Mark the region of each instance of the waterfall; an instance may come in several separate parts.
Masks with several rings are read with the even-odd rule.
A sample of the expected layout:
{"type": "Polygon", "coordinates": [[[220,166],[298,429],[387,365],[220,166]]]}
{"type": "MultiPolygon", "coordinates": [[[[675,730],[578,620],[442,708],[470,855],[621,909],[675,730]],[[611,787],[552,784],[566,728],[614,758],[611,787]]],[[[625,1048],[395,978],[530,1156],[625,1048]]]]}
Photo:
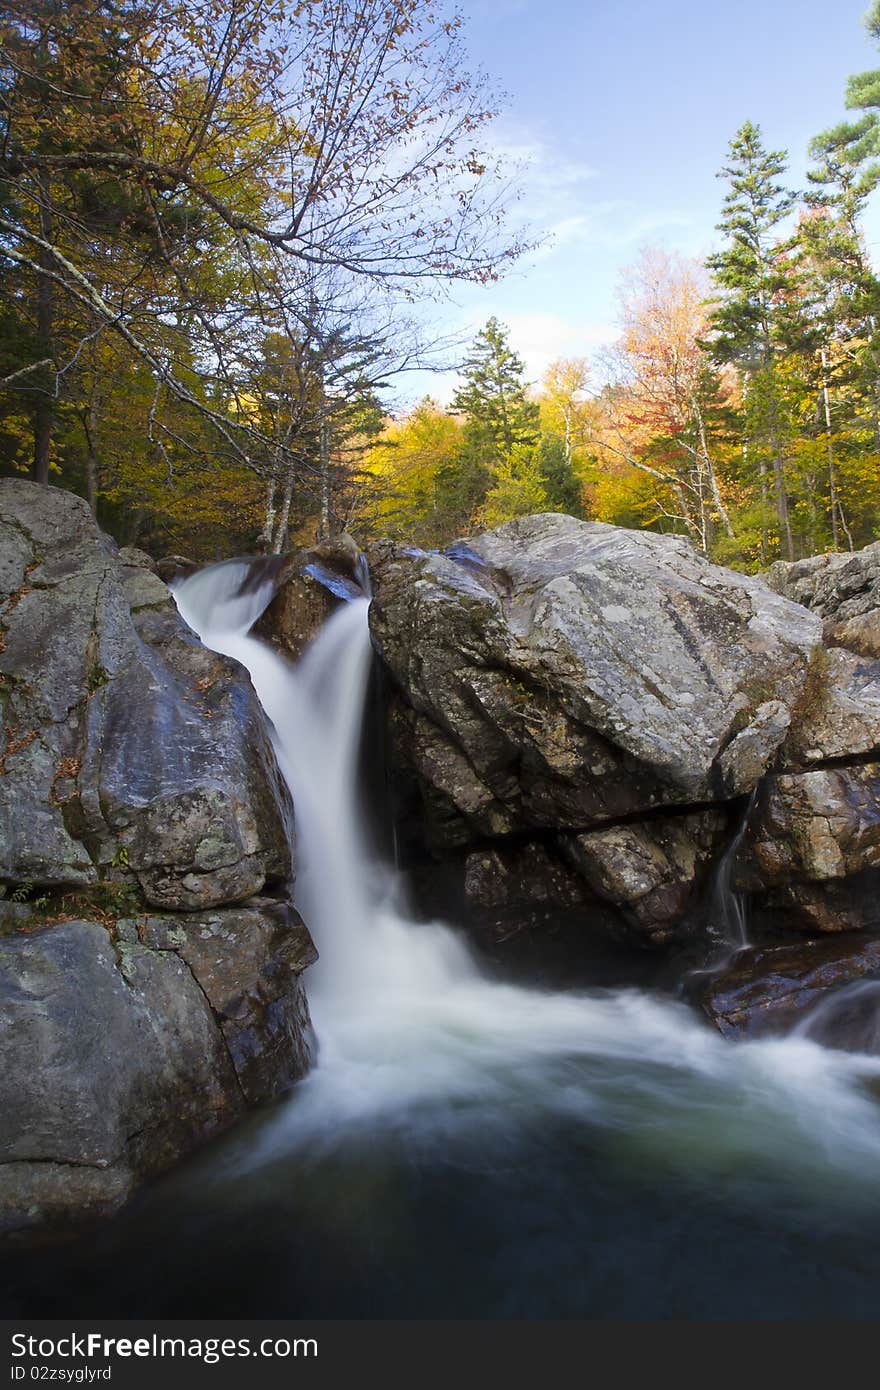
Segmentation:
{"type": "Polygon", "coordinates": [[[298,1147],[333,1149],[352,1134],[378,1127],[443,1147],[444,1137],[467,1128],[484,1144],[505,1148],[518,1128],[551,1116],[613,1134],[688,1171],[695,1165],[726,1172],[751,1166],[826,1185],[828,1165],[875,1185],[880,1171],[880,1128],[871,1086],[880,1078],[880,1058],[834,1051],[804,1035],[736,1043],[724,1040],[682,1003],[630,989],[553,993],[492,981],[482,975],[461,935],[446,925],[411,921],[397,874],[370,855],[356,773],[365,694],[372,657],[365,599],[354,599],[334,613],[295,667],[247,633],[267,592],[241,594],[241,571],[221,564],[180,583],[174,594],[181,612],[207,643],[246,665],[273,729],[279,762],[292,791],[296,813],[296,901],[321,954],[306,979],[319,1047],[318,1065],[240,1159],[243,1169],[255,1169],[298,1147]]]}
{"type": "Polygon", "coordinates": [[[726,969],[737,955],[750,947],[745,899],[733,886],[733,877],[737,859],[755,804],[758,790],[757,785],[751,793],[736,832],[719,861],[712,880],[706,913],[708,938],[711,944],[705,963],[689,972],[688,979],[715,975],[726,969]]]}

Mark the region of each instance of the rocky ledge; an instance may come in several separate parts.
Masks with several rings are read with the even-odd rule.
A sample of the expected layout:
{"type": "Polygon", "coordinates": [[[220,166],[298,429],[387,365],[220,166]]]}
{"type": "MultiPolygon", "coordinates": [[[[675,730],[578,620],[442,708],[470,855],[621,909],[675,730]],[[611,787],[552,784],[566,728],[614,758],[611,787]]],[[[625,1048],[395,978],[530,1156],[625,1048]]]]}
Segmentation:
{"type": "Polygon", "coordinates": [[[136,1184],[234,1120],[244,1108],[282,1095],[307,1068],[313,1040],[300,975],[315,955],[306,930],[290,906],[292,808],[249,677],[237,663],[206,650],[179,616],[168,589],[143,553],[118,550],[97,528],[85,503],[71,494],[18,481],[0,482],[0,699],[3,733],[0,755],[0,1037],[4,1066],[0,1090],[0,1233],[40,1231],[117,1208],[136,1184]]]}
{"type": "Polygon", "coordinates": [[[442,888],[478,924],[551,921],[562,907],[581,930],[611,929],[647,945],[670,945],[706,931],[713,883],[739,831],[744,831],[728,869],[733,886],[750,895],[753,915],[773,931],[823,932],[880,927],[880,664],[860,651],[824,646],[822,616],[756,579],[708,563],[685,541],[551,514],[525,518],[437,553],[380,545],[370,554],[375,595],[371,611],[372,633],[392,687],[388,736],[403,850],[430,902],[442,888]]]}

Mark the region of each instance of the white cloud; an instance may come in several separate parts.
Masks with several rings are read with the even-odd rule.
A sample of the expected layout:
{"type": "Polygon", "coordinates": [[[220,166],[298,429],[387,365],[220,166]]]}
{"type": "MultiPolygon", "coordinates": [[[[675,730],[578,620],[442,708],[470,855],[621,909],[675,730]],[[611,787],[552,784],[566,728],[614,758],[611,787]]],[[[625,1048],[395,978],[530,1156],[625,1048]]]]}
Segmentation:
{"type": "Polygon", "coordinates": [[[671,234],[677,242],[694,229],[694,215],[680,207],[648,208],[634,200],[600,198],[601,173],[589,164],[563,152],[539,132],[500,121],[491,146],[492,154],[506,164],[519,193],[513,211],[514,219],[522,222],[541,243],[519,266],[523,271],[573,249],[612,252],[624,251],[662,233],[671,234]]]}
{"type": "Polygon", "coordinates": [[[576,323],[557,313],[534,313],[508,314],[505,321],[510,331],[510,342],[524,360],[529,381],[537,382],[541,379],[552,362],[561,357],[590,356],[596,348],[610,344],[618,334],[613,325],[605,323],[576,323]]]}

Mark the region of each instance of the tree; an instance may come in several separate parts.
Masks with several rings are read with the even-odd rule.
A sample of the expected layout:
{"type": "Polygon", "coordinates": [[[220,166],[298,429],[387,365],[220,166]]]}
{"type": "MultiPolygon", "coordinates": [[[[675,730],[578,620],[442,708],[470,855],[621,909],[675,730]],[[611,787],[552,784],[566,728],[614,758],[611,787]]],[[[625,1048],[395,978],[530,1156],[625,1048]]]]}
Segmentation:
{"type": "Polygon", "coordinates": [[[480,454],[485,466],[489,467],[508,457],[516,446],[534,444],[539,431],[540,413],[537,404],[527,397],[524,362],[510,346],[506,327],[493,316],[478,334],[463,367],[463,380],[453,397],[453,409],[465,416],[467,440],[480,454]]]}
{"type": "Polygon", "coordinates": [[[562,439],[567,461],[574,466],[588,454],[595,424],[595,411],[590,399],[590,372],[586,357],[556,359],[550,364],[541,382],[538,401],[542,428],[562,439]]]}
{"type": "Polygon", "coordinates": [[[787,271],[780,263],[779,230],[793,209],[795,198],[782,182],[786,169],[786,152],[765,150],[759,128],[747,120],[731,142],[728,161],[719,174],[730,182],[718,227],[728,240],[725,248],[708,258],[720,295],[711,317],[714,355],[720,363],[734,363],[744,377],[746,394],[758,392],[763,409],[751,414],[761,461],[762,492],[765,488],[767,454],[773,474],[777,519],[788,559],[795,558],[787,489],[783,412],[776,369],[777,355],[786,349],[786,294],[790,287],[787,271]]]}
{"type": "Polygon", "coordinates": [[[684,528],[705,554],[713,548],[717,528],[721,528],[730,542],[736,541],[714,454],[712,434],[727,403],[727,393],[720,375],[707,358],[703,345],[708,331],[706,276],[699,265],[657,249],[645,248],[636,264],[622,275],[619,290],[621,337],[609,358],[615,389],[603,395],[603,426],[598,432],[602,456],[624,461],[655,480],[655,510],[684,528]]]}
{"type": "Polygon", "coordinates": [[[529,452],[545,495],[543,504],[538,510],[562,512],[579,517],[585,516],[585,502],[582,482],[575,470],[573,457],[570,453],[564,437],[545,429],[529,452]]]}
{"type": "Polygon", "coordinates": [[[438,487],[438,477],[457,467],[462,447],[462,426],[460,420],[444,411],[432,398],[426,397],[407,414],[387,425],[383,433],[366,455],[365,466],[370,482],[365,508],[365,520],[370,529],[420,545],[437,545],[451,539],[459,528],[457,520],[443,511],[442,487],[438,487]]]}
{"type": "Polygon", "coordinates": [[[465,68],[459,18],[450,18],[440,0],[273,0],[227,0],[221,11],[212,0],[11,0],[1,5],[0,98],[0,270],[28,328],[26,352],[6,370],[7,389],[41,391],[35,418],[35,453],[44,482],[53,402],[65,390],[70,364],[90,336],[114,335],[148,370],[156,391],[146,423],[158,448],[169,447],[181,413],[209,422],[225,455],[256,471],[276,468],[280,451],[290,468],[327,476],[320,457],[305,457],[302,442],[265,435],[250,402],[248,372],[268,334],[309,341],[322,354],[345,339],[351,361],[362,358],[365,335],[373,350],[399,296],[435,292],[438,281],[489,279],[522,248],[501,238],[503,171],[479,146],[495,105],[484,81],[465,68]],[[71,323],[64,344],[56,329],[61,304],[71,323]],[[318,336],[302,325],[313,321],[316,288],[321,310],[318,336]],[[360,300],[357,333],[349,332],[352,299],[360,300]]]}
{"type": "Polygon", "coordinates": [[[515,445],[508,456],[501,458],[493,471],[493,482],[476,517],[477,524],[483,529],[491,529],[517,517],[543,512],[551,509],[539,458],[534,450],[524,445],[515,445]]]}

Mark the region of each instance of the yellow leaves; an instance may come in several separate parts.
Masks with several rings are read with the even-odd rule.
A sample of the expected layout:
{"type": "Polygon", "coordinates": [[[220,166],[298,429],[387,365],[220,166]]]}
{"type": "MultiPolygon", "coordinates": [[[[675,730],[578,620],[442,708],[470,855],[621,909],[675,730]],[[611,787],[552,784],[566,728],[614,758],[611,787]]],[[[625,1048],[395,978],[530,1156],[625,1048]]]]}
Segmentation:
{"type": "Polygon", "coordinates": [[[412,535],[426,519],[433,507],[437,473],[453,461],[461,444],[462,426],[460,420],[445,413],[434,401],[426,398],[407,415],[389,423],[378,442],[364,454],[363,468],[369,479],[365,512],[368,521],[386,534],[412,535]]]}
{"type": "Polygon", "coordinates": [[[474,519],[478,529],[491,529],[517,517],[535,514],[547,510],[549,503],[548,495],[541,476],[539,462],[532,451],[518,445],[508,458],[501,460],[494,470],[493,483],[474,519]]]}
{"type": "Polygon", "coordinates": [[[624,466],[611,467],[596,472],[587,489],[591,505],[591,513],[596,519],[607,523],[636,529],[651,526],[669,505],[668,490],[646,474],[624,466]]]}

